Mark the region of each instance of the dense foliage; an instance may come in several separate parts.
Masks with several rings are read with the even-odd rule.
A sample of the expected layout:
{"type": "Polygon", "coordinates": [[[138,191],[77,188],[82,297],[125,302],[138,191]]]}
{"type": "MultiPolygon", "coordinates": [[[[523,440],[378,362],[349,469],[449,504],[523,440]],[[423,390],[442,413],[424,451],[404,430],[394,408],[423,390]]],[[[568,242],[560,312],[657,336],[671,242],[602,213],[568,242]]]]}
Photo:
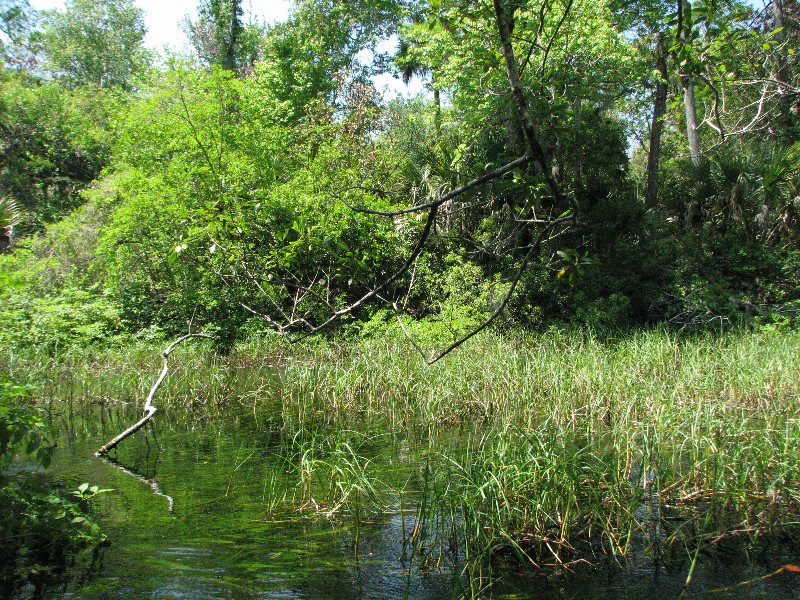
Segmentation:
{"type": "MultiPolygon", "coordinates": [[[[721,329],[745,323],[768,329],[792,326],[800,304],[800,89],[798,3],[786,0],[759,9],[742,0],[426,0],[297,0],[288,21],[267,27],[245,20],[241,0],[201,0],[197,20],[184,23],[195,54],[159,57],[143,47],[143,15],[131,0],[68,0],[64,9],[36,13],[25,0],[0,1],[0,350],[56,359],[75,349],[205,330],[229,352],[235,341],[271,329],[299,338],[319,332],[370,341],[397,326],[430,361],[429,347],[448,350],[489,325],[501,331],[546,328],[558,323],[593,329],[596,336],[648,325],[721,329]],[[375,76],[424,81],[426,93],[411,98],[380,93],[375,76]]],[[[35,478],[7,468],[13,460],[33,452],[36,465],[46,465],[52,445],[47,422],[28,389],[3,373],[0,377],[0,534],[0,594],[59,581],[83,552],[91,564],[103,540],[78,505],[102,490],[83,485],[70,494],[55,494],[35,478]]],[[[605,423],[614,408],[600,410],[595,421],[605,423]]],[[[587,407],[599,395],[575,395],[587,407]]],[[[485,456],[492,457],[505,448],[486,445],[485,456]]],[[[534,458],[519,452],[514,460],[525,465],[534,458]]],[[[698,437],[697,457],[711,446],[698,437]]],[[[586,478],[581,462],[568,472],[586,478]]],[[[536,391],[524,401],[557,394],[536,391]]]]}
{"type": "Polygon", "coordinates": [[[204,328],[228,341],[268,327],[300,335],[333,325],[340,332],[374,332],[397,314],[410,332],[427,322],[423,340],[444,346],[492,317],[502,327],[540,327],[554,321],[586,324],[600,331],[660,322],[696,327],[788,320],[794,314],[800,263],[797,12],[794,2],[758,11],[746,3],[613,1],[501,2],[366,0],[356,3],[298,1],[288,21],[265,28],[245,19],[239,0],[202,1],[198,21],[185,24],[198,56],[168,57],[159,68],[148,67],[141,13],[128,1],[73,0],[61,11],[37,15],[26,2],[4,1],[2,14],[4,66],[0,72],[0,187],[4,248],[0,270],[28,286],[3,285],[0,342],[49,348],[204,328]],[[431,95],[392,99],[377,92],[371,77],[381,71],[423,80],[431,95]],[[506,67],[512,60],[527,116],[522,118],[506,67]],[[385,39],[399,40],[397,51],[379,52],[385,39]],[[509,26],[507,56],[499,23],[509,26]],[[451,193],[433,216],[428,208],[451,193]],[[468,182],[489,173],[480,186],[468,182]]]}

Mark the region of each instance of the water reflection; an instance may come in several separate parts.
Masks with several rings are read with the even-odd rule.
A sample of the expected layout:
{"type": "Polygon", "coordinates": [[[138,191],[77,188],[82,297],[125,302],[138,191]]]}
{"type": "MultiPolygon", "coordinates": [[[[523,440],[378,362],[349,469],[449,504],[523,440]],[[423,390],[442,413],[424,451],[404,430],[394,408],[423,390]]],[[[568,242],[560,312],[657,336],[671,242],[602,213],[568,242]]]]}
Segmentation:
{"type": "MultiPolygon", "coordinates": [[[[386,514],[363,513],[357,520],[340,513],[326,519],[313,511],[299,512],[303,503],[295,464],[298,460],[297,435],[281,416],[255,418],[252,407],[228,407],[215,418],[162,411],[157,422],[158,439],[140,433],[126,441],[114,456],[121,466],[141,476],[137,478],[93,456],[96,447],[131,420],[130,411],[106,411],[100,420],[88,411],[64,431],[71,432],[54,461],[54,476],[68,486],[85,481],[116,491],[98,498],[92,510],[113,544],[105,553],[101,575],[85,588],[64,596],[79,599],[159,598],[206,599],[283,598],[317,600],[399,599],[436,600],[478,595],[489,581],[464,574],[463,557],[442,538],[432,539],[423,551],[414,551],[404,544],[410,533],[422,483],[428,436],[412,430],[388,434],[379,419],[367,419],[357,425],[358,435],[343,434],[376,468],[388,488],[408,491],[402,498],[389,498],[386,514]],[[153,483],[175,503],[171,514],[164,497],[153,493],[153,483]]],[[[514,562],[496,564],[484,597],[530,600],[676,598],[682,593],[691,557],[671,557],[670,562],[658,562],[644,546],[633,552],[624,566],[602,556],[573,566],[572,571],[527,569],[514,562]]],[[[734,553],[722,560],[709,560],[698,566],[686,597],[709,597],[706,592],[762,576],[800,558],[777,547],[758,555],[734,553]]],[[[714,594],[713,598],[800,598],[800,576],[784,573],[754,584],[714,594]]]]}

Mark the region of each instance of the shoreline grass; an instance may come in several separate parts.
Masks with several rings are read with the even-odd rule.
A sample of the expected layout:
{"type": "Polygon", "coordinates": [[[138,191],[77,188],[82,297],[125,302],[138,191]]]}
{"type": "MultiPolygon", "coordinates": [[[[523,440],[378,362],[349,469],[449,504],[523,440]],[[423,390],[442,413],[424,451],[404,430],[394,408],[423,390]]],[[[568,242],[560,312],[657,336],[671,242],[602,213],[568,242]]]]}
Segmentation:
{"type": "MultiPolygon", "coordinates": [[[[231,402],[252,403],[254,411],[279,410],[285,426],[293,432],[351,427],[366,419],[379,420],[389,432],[413,427],[427,431],[428,448],[417,449],[426,465],[422,485],[426,500],[409,521],[409,539],[450,546],[455,522],[466,553],[482,565],[507,552],[532,565],[568,563],[599,550],[623,558],[636,540],[656,553],[674,546],[701,548],[739,536],[753,540],[766,533],[794,527],[800,522],[800,336],[792,331],[742,332],[684,338],[662,331],[640,332],[611,339],[554,330],[538,335],[502,337],[490,334],[479,336],[447,360],[428,367],[399,339],[388,335],[354,343],[289,347],[273,338],[251,339],[222,356],[200,342],[173,354],[174,369],[155,403],[180,410],[220,412],[231,402]],[[428,530],[426,536],[411,536],[414,527],[428,530]]],[[[48,400],[69,401],[90,411],[92,403],[142,402],[157,371],[161,347],[141,345],[125,349],[64,354],[57,360],[19,354],[5,368],[40,384],[39,396],[48,400]]],[[[399,497],[403,489],[376,493],[384,484],[371,461],[352,446],[313,434],[296,467],[303,500],[328,498],[323,512],[383,510],[387,496],[399,497]],[[307,475],[315,470],[325,481],[307,475]]]]}

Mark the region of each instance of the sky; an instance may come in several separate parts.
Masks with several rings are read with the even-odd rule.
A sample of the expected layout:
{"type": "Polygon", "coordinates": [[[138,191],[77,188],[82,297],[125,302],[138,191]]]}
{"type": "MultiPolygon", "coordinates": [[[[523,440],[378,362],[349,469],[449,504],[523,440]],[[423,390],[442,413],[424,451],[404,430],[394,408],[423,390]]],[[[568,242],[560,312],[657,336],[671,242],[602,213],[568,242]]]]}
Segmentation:
{"type": "MultiPolygon", "coordinates": [[[[186,15],[196,19],[198,0],[135,0],[135,4],[145,12],[145,24],[148,30],[144,44],[159,51],[166,45],[176,51],[181,51],[188,47],[188,40],[182,30],[181,25],[186,15]]],[[[246,17],[252,14],[255,20],[270,23],[287,19],[292,0],[244,0],[243,5],[246,17]]],[[[39,10],[54,9],[64,10],[64,0],[29,0],[30,5],[39,10]]]]}
{"type": "MultiPolygon", "coordinates": [[[[198,0],[134,0],[135,4],[144,11],[147,30],[145,45],[160,51],[166,46],[177,52],[189,50],[189,42],[180,25],[187,15],[194,20],[197,16],[198,0]]],[[[245,21],[252,15],[255,21],[270,23],[287,20],[292,0],[244,0],[242,4],[245,14],[245,21]]],[[[383,74],[373,78],[376,88],[387,96],[392,97],[397,94],[405,96],[412,96],[422,91],[422,82],[418,79],[413,79],[408,87],[399,80],[388,74],[383,74]]],[[[37,10],[55,9],[64,10],[64,0],[29,0],[30,5],[37,10]]],[[[378,48],[384,52],[388,49],[378,48]]]]}

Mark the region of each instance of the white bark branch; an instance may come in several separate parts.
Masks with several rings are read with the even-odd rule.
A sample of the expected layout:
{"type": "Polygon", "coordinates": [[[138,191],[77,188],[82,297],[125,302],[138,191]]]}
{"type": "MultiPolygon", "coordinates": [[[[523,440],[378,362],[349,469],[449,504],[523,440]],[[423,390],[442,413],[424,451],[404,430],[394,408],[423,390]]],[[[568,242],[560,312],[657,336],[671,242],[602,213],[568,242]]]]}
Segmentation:
{"type": "Polygon", "coordinates": [[[122,441],[139,430],[151,420],[157,409],[151,404],[155,395],[168,373],[168,361],[169,355],[177,345],[187,339],[200,337],[203,338],[213,339],[213,337],[202,333],[191,333],[183,336],[174,341],[162,354],[163,358],[163,365],[162,370],[157,380],[152,387],[143,407],[144,416],[130,427],[121,433],[99,449],[95,454],[97,456],[105,455],[122,441]]]}

